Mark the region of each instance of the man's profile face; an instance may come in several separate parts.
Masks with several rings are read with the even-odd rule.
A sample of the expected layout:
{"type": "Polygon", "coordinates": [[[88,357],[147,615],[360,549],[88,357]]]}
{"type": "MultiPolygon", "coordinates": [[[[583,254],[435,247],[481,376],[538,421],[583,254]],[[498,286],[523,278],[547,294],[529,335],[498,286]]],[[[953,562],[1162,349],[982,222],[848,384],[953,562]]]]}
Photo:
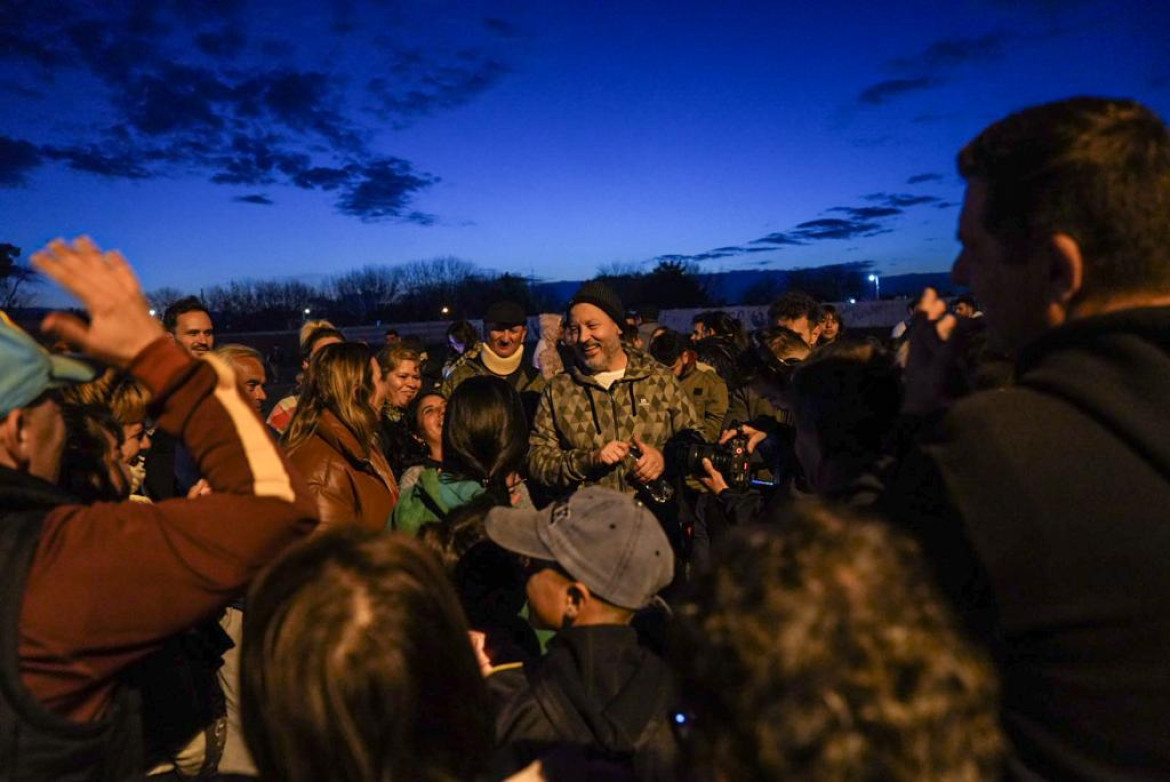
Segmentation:
{"type": "Polygon", "coordinates": [[[239,381],[247,397],[252,403],[257,413],[261,412],[262,403],[268,398],[264,387],[267,381],[265,369],[261,362],[249,356],[237,359],[231,363],[239,381]]]}
{"type": "Polygon", "coordinates": [[[488,342],[492,351],[501,358],[508,358],[512,356],[523,346],[527,332],[526,326],[522,325],[509,326],[504,324],[491,324],[488,334],[488,342]]]}
{"type": "Polygon", "coordinates": [[[594,305],[586,303],[577,303],[569,313],[569,323],[566,334],[578,358],[587,369],[592,372],[611,371],[622,353],[620,326],[615,322],[602,310],[594,305]]]}
{"type": "Polygon", "coordinates": [[[819,337],[820,329],[816,328],[816,334],[814,337],[814,328],[810,325],[808,317],[802,314],[799,318],[791,319],[779,319],[776,325],[788,328],[801,336],[807,344],[811,345],[815,344],[815,338],[819,337]]]}
{"type": "Polygon", "coordinates": [[[1043,260],[1036,252],[1014,251],[985,228],[988,188],[987,181],[974,179],[969,182],[959,223],[959,237],[962,249],[953,266],[952,277],[956,284],[968,287],[981,304],[987,326],[988,346],[994,350],[1012,354],[1029,341],[1047,330],[1047,292],[1043,260]]]}
{"type": "Polygon", "coordinates": [[[65,422],[59,404],[50,396],[36,404],[22,409],[19,437],[20,458],[27,466],[27,473],[54,483],[58,480],[66,436],[65,422]]]}
{"type": "Polygon", "coordinates": [[[213,349],[215,344],[214,329],[211,319],[207,313],[202,311],[190,311],[177,316],[175,329],[173,334],[175,341],[189,353],[195,356],[201,356],[213,349]]]}
{"type": "Polygon", "coordinates": [[[955,306],[955,314],[961,317],[968,318],[973,317],[975,310],[967,301],[960,301],[955,306]]]}
{"type": "Polygon", "coordinates": [[[692,342],[697,342],[710,336],[711,336],[711,333],[702,322],[697,322],[693,324],[690,338],[692,342]]]}

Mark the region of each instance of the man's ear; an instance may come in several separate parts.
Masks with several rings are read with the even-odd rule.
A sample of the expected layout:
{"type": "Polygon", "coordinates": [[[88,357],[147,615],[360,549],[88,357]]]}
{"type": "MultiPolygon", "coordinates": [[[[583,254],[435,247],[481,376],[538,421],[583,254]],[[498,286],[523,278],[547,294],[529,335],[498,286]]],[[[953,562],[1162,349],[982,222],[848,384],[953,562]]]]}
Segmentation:
{"type": "Polygon", "coordinates": [[[562,626],[566,628],[571,627],[579,617],[591,598],[590,589],[580,582],[572,582],[565,589],[565,602],[562,617],[562,626]]]}
{"type": "Polygon", "coordinates": [[[1084,263],[1080,247],[1074,238],[1064,233],[1057,233],[1051,237],[1047,248],[1048,264],[1048,274],[1046,282],[1048,290],[1049,322],[1057,326],[1066,319],[1069,311],[1081,293],[1084,283],[1084,263]]]}
{"type": "Polygon", "coordinates": [[[18,408],[11,412],[0,421],[0,464],[9,467],[19,469],[23,460],[23,450],[21,446],[21,438],[24,409],[18,408]]]}

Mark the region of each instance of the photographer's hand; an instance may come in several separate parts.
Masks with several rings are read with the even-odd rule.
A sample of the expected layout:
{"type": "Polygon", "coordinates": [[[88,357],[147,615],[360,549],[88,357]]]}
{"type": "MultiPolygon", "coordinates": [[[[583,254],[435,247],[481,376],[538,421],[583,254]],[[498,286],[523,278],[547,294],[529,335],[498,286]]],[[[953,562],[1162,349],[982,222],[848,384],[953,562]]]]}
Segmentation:
{"type": "Polygon", "coordinates": [[[702,461],[702,465],[706,473],[706,477],[700,477],[699,480],[707,489],[717,496],[723,492],[729,489],[729,487],[721,473],[715,469],[710,459],[704,458],[702,461]]]}
{"type": "Polygon", "coordinates": [[[665,467],[665,460],[661,451],[646,443],[636,436],[633,441],[642,452],[642,456],[636,461],[634,475],[637,480],[643,483],[657,479],[663,474],[665,467]]]}
{"type": "Polygon", "coordinates": [[[756,447],[767,437],[767,433],[745,424],[736,429],[725,430],[722,434],[719,441],[720,445],[724,444],[741,432],[749,437],[748,441],[747,448],[748,453],[754,453],[756,447]]]}

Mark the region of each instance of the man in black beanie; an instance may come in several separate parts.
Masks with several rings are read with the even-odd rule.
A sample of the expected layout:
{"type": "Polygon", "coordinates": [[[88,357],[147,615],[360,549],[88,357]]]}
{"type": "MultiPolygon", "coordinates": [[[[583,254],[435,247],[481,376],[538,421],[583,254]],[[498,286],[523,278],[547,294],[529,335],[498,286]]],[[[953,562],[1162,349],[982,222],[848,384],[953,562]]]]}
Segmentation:
{"type": "Polygon", "coordinates": [[[582,485],[599,484],[622,492],[634,492],[635,485],[659,478],[665,467],[662,449],[667,440],[684,429],[700,430],[694,406],[683,392],[674,374],[646,354],[621,342],[621,328],[626,312],[618,296],[601,281],[587,281],[570,300],[565,339],[573,348],[576,360],[568,371],[551,379],[540,400],[530,441],[528,464],[531,477],[559,494],[582,485]]]}

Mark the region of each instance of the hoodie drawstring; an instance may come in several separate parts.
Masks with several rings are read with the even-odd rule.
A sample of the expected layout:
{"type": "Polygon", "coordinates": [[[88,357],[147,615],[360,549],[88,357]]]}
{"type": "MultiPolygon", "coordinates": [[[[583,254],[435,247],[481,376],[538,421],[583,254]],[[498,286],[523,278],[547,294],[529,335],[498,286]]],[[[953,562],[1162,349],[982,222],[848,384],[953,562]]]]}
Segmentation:
{"type": "Polygon", "coordinates": [[[602,429],[600,424],[595,401],[591,388],[587,383],[585,386],[586,393],[590,403],[594,425],[598,434],[602,434],[602,429]]]}

